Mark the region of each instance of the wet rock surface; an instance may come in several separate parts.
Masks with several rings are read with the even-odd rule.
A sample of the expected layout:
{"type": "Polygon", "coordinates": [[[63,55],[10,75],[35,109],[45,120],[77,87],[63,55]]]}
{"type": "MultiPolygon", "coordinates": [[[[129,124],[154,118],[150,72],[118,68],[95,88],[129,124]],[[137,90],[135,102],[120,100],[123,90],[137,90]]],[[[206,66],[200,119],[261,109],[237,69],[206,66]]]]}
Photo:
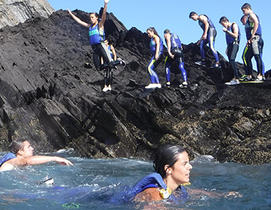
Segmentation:
{"type": "MultiPolygon", "coordinates": [[[[181,76],[177,70],[173,70],[172,77],[172,84],[170,88],[165,87],[151,91],[144,90],[144,86],[149,83],[148,75],[146,67],[150,59],[149,48],[149,37],[135,28],[127,30],[123,24],[115,18],[113,14],[108,15],[106,26],[107,35],[113,37],[118,56],[128,62],[124,68],[120,66],[114,72],[113,91],[106,93],[102,93],[103,79],[103,72],[95,69],[92,60],[92,51],[88,41],[88,30],[80,26],[70,17],[66,11],[57,11],[48,18],[40,18],[31,19],[15,27],[5,27],[0,33],[0,142],[2,150],[6,150],[12,136],[24,136],[30,139],[34,144],[36,151],[45,152],[72,147],[78,155],[86,157],[104,158],[129,157],[148,158],[151,151],[162,143],[173,143],[184,145],[189,151],[192,156],[200,155],[211,155],[220,161],[231,161],[252,164],[258,164],[270,162],[271,158],[271,115],[270,111],[271,97],[271,83],[267,81],[261,84],[243,84],[236,86],[225,86],[223,82],[231,80],[233,73],[228,62],[221,57],[222,69],[212,69],[194,64],[200,57],[198,46],[192,43],[184,46],[185,67],[188,73],[189,85],[187,89],[178,88],[181,76]]],[[[162,63],[157,69],[161,84],[165,83],[164,65],[162,63]]],[[[81,11],[74,11],[81,19],[88,21],[88,15],[81,11]]],[[[208,51],[207,55],[209,66],[212,60],[212,53],[208,51]]],[[[239,64],[241,71],[243,67],[239,64]]]]}

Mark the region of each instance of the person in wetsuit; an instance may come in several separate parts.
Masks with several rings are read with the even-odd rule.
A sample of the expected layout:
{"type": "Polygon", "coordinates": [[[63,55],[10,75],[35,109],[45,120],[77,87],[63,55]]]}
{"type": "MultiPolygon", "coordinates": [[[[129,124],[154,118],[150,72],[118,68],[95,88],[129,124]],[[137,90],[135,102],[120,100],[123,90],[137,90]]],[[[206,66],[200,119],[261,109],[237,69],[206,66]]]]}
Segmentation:
{"type": "Polygon", "coordinates": [[[183,83],[180,84],[179,87],[183,88],[187,87],[188,83],[187,82],[187,75],[186,71],[184,67],[183,55],[182,48],[182,44],[178,35],[169,32],[171,31],[167,29],[164,32],[164,36],[167,47],[167,52],[168,54],[166,58],[166,78],[167,82],[166,85],[169,86],[170,86],[170,68],[171,68],[173,63],[176,62],[180,70],[183,77],[183,83]]]}
{"type": "Polygon", "coordinates": [[[224,27],[223,30],[225,32],[226,36],[227,49],[226,52],[227,55],[232,68],[234,73],[234,77],[229,83],[229,85],[239,84],[240,83],[239,80],[240,74],[238,69],[237,68],[235,60],[239,49],[240,37],[240,30],[238,25],[237,24],[237,23],[232,22],[234,23],[229,22],[228,18],[224,16],[222,18],[221,16],[219,23],[224,27]]]}
{"type": "Polygon", "coordinates": [[[209,46],[212,52],[215,59],[215,64],[210,67],[215,68],[219,68],[220,66],[219,57],[217,52],[214,47],[215,42],[215,38],[217,34],[216,30],[214,25],[207,15],[199,15],[195,12],[191,12],[189,15],[189,18],[193,19],[194,21],[198,21],[199,24],[203,31],[203,33],[200,39],[197,43],[200,47],[201,61],[196,62],[196,64],[201,65],[206,65],[205,53],[204,48],[205,45],[209,44],[209,46]]]}
{"type": "Polygon", "coordinates": [[[163,42],[161,38],[159,36],[157,32],[154,27],[151,27],[147,29],[147,33],[148,35],[151,39],[150,44],[150,48],[152,57],[151,60],[148,65],[148,71],[150,78],[150,84],[144,87],[147,89],[150,89],[161,88],[161,84],[160,84],[158,76],[156,72],[155,73],[155,69],[163,59],[163,42]]]}
{"type": "Polygon", "coordinates": [[[70,161],[64,158],[55,156],[47,156],[33,155],[34,150],[29,141],[23,138],[22,139],[14,140],[12,141],[11,148],[12,153],[8,153],[8,158],[5,158],[5,155],[4,157],[5,161],[1,161],[0,171],[4,171],[11,170],[17,167],[32,165],[38,165],[47,163],[51,162],[55,162],[63,165],[67,165],[68,166],[73,165],[70,161]]]}
{"type": "Polygon", "coordinates": [[[153,163],[155,173],[149,175],[145,177],[135,185],[132,191],[131,190],[132,199],[136,201],[142,201],[146,202],[164,200],[170,200],[176,202],[184,202],[188,199],[188,194],[186,190],[182,185],[189,184],[190,178],[190,172],[192,168],[189,162],[188,154],[181,146],[175,145],[164,145],[159,147],[155,153],[155,157],[153,163]]]}
{"type": "Polygon", "coordinates": [[[246,75],[243,79],[248,81],[253,80],[252,75],[253,68],[251,60],[254,55],[255,61],[256,59],[258,73],[257,76],[257,80],[261,81],[264,77],[263,78],[264,72],[264,67],[262,59],[263,46],[264,44],[262,37],[262,30],[259,18],[252,10],[251,5],[247,3],[245,3],[241,8],[242,11],[244,15],[241,20],[245,26],[245,30],[247,39],[247,43],[243,53],[242,59],[243,59],[246,71],[246,75]]]}
{"type": "Polygon", "coordinates": [[[104,41],[105,40],[104,25],[106,18],[107,7],[109,0],[104,0],[104,7],[101,19],[99,22],[99,15],[96,13],[90,13],[90,24],[85,22],[81,20],[77,17],[69,10],[68,11],[72,18],[78,23],[83,26],[87,28],[89,28],[89,36],[90,44],[93,50],[93,61],[95,66],[97,70],[100,70],[101,68],[105,69],[105,85],[103,89],[104,92],[111,91],[112,75],[111,68],[107,66],[111,63],[113,67],[114,66],[120,64],[121,64],[125,65],[119,61],[116,61],[112,64],[113,60],[107,47],[105,46],[104,41]],[[104,65],[101,65],[101,58],[103,59],[104,65]]]}

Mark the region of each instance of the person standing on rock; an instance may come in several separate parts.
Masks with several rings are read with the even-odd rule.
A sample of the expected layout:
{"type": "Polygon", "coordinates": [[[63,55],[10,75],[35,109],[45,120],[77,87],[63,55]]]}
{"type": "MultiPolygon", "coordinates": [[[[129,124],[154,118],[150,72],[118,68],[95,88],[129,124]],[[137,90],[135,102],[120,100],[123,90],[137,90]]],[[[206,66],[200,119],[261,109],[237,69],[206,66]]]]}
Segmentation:
{"type": "Polygon", "coordinates": [[[238,69],[237,68],[235,60],[239,49],[240,37],[240,30],[237,24],[237,23],[232,22],[234,23],[229,22],[228,18],[224,16],[222,18],[221,16],[219,23],[224,27],[223,30],[224,31],[226,35],[226,39],[227,47],[226,53],[228,57],[229,61],[234,72],[234,78],[228,83],[225,84],[234,85],[241,83],[239,81],[240,74],[238,69]]]}
{"type": "Polygon", "coordinates": [[[197,43],[200,47],[201,61],[196,62],[196,64],[205,66],[206,64],[205,53],[204,48],[207,43],[208,43],[211,50],[214,56],[215,60],[215,64],[210,67],[215,68],[220,68],[220,66],[219,57],[217,52],[214,47],[215,42],[215,38],[217,34],[216,30],[214,25],[207,15],[199,15],[195,12],[192,11],[189,15],[189,19],[190,18],[195,21],[199,21],[198,22],[203,31],[203,33],[200,39],[197,43]]]}
{"type": "Polygon", "coordinates": [[[180,70],[183,77],[184,82],[179,85],[179,87],[184,88],[186,88],[188,84],[187,81],[187,75],[186,71],[184,67],[183,57],[182,46],[181,42],[178,36],[178,35],[172,33],[171,34],[169,29],[166,29],[164,32],[164,36],[167,47],[167,51],[168,55],[166,58],[166,78],[167,82],[166,85],[169,86],[170,86],[170,68],[171,68],[173,63],[176,62],[177,62],[178,67],[180,70]]]}
{"type": "Polygon", "coordinates": [[[13,153],[8,153],[3,157],[1,158],[0,165],[0,171],[3,171],[12,170],[17,167],[33,165],[38,165],[47,163],[51,162],[55,162],[60,164],[69,166],[73,165],[70,161],[64,158],[53,156],[34,156],[33,153],[34,149],[28,141],[24,139],[20,139],[22,140],[14,140],[11,145],[11,149],[13,153]]]}
{"type": "Polygon", "coordinates": [[[243,54],[243,59],[245,67],[247,71],[246,73],[247,75],[242,79],[249,81],[253,79],[252,74],[253,68],[251,60],[254,55],[257,65],[258,74],[257,76],[257,80],[261,81],[263,80],[264,70],[264,66],[262,60],[262,55],[263,47],[264,43],[262,37],[262,31],[260,22],[258,16],[252,11],[251,6],[250,4],[246,3],[240,8],[243,12],[244,16],[243,15],[242,21],[245,26],[245,30],[247,39],[247,44],[243,54]]]}
{"type": "Polygon", "coordinates": [[[113,62],[113,60],[110,54],[110,52],[104,43],[105,38],[104,25],[106,18],[107,7],[109,0],[104,0],[104,7],[101,19],[99,22],[99,15],[96,13],[90,13],[90,20],[91,24],[87,23],[83,21],[77,17],[69,10],[68,11],[72,18],[78,23],[83,26],[87,28],[89,28],[89,35],[90,45],[92,46],[93,52],[93,61],[95,66],[97,70],[100,70],[101,68],[105,69],[105,84],[103,90],[104,92],[111,91],[112,75],[111,69],[110,66],[102,65],[101,64],[101,58],[103,59],[104,63],[105,64],[109,65],[109,63],[113,66],[115,66],[119,64],[124,64],[117,60],[118,61],[113,62]]]}
{"type": "Polygon", "coordinates": [[[159,64],[162,60],[163,52],[163,42],[159,35],[154,27],[151,27],[147,29],[147,33],[148,35],[151,39],[150,44],[150,48],[152,57],[151,60],[148,65],[148,71],[150,78],[150,84],[144,88],[149,89],[161,88],[161,84],[160,84],[158,76],[156,72],[155,73],[155,69],[159,64]]]}

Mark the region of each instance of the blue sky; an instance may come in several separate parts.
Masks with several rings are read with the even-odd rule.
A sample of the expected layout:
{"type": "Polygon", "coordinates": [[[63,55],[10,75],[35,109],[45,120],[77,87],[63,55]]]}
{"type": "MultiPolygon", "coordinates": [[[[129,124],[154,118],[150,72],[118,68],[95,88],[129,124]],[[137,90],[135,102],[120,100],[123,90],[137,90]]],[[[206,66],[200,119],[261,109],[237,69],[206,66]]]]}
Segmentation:
{"type": "MultiPolygon", "coordinates": [[[[241,40],[239,52],[237,57],[237,61],[241,62],[241,55],[246,42],[246,39],[244,29],[240,21],[242,14],[241,7],[245,2],[250,3],[254,12],[259,16],[263,31],[264,48],[263,55],[263,59],[267,70],[271,69],[271,45],[270,40],[271,36],[270,17],[269,17],[271,2],[270,0],[247,1],[241,0],[227,0],[225,1],[209,0],[202,1],[198,0],[191,1],[173,0],[110,0],[108,7],[108,12],[113,12],[116,17],[129,29],[135,27],[144,32],[148,27],[153,26],[155,27],[160,35],[163,35],[164,29],[168,28],[173,32],[178,34],[184,44],[195,42],[201,37],[202,31],[196,22],[188,18],[190,11],[194,11],[200,14],[204,14],[208,15],[215,25],[218,33],[216,40],[215,48],[225,57],[225,51],[226,47],[225,40],[225,35],[220,24],[218,22],[221,16],[226,16],[232,22],[237,22],[241,30],[241,40]]],[[[66,10],[67,9],[73,10],[78,9],[88,12],[98,12],[100,8],[104,4],[104,0],[70,0],[66,1],[62,0],[47,0],[55,10],[62,9],[66,10]]],[[[254,63],[254,68],[256,69],[255,61],[254,63]]]]}

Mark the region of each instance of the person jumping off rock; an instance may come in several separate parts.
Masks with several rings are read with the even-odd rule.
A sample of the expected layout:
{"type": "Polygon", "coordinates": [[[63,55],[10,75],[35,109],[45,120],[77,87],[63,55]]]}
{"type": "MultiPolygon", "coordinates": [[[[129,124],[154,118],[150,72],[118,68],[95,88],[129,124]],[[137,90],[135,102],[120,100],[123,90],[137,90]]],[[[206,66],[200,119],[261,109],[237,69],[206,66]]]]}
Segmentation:
{"type": "Polygon", "coordinates": [[[105,71],[105,85],[103,89],[104,92],[110,91],[111,89],[112,76],[111,71],[111,66],[115,66],[119,64],[121,64],[126,65],[117,59],[114,63],[109,51],[104,42],[105,38],[104,27],[104,25],[106,18],[107,7],[109,0],[104,0],[104,7],[101,19],[99,22],[99,15],[96,13],[90,13],[90,20],[91,24],[87,23],[83,21],[77,17],[69,10],[68,11],[72,18],[79,24],[87,28],[89,28],[89,35],[90,45],[92,46],[93,52],[93,61],[96,68],[98,70],[104,69],[105,71]],[[102,57],[105,65],[101,65],[101,59],[102,57]]]}

